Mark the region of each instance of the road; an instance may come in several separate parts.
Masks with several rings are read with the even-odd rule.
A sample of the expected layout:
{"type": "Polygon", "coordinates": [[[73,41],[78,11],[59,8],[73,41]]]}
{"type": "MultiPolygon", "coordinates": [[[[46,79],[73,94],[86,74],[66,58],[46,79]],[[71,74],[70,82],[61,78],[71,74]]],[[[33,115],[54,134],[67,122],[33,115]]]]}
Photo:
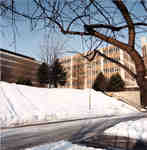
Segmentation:
{"type": "Polygon", "coordinates": [[[1,150],[17,150],[30,147],[48,143],[56,142],[61,140],[65,140],[70,141],[74,143],[85,143],[86,139],[88,139],[103,133],[104,130],[115,125],[116,124],[123,121],[134,120],[136,120],[140,118],[147,118],[147,113],[135,113],[137,114],[133,114],[126,116],[97,117],[86,119],[74,120],[62,122],[50,123],[42,125],[32,126],[27,127],[15,128],[1,130],[0,134],[1,142],[1,150]]]}

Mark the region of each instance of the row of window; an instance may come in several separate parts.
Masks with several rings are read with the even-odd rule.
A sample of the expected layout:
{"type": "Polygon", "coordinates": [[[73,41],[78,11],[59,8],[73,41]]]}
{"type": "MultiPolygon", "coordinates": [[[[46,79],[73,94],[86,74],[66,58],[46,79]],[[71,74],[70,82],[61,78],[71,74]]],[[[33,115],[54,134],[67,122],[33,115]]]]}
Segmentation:
{"type": "Polygon", "coordinates": [[[92,70],[94,71],[89,70],[87,73],[87,75],[90,75],[97,74],[101,71],[97,70],[92,70]]]}
{"type": "Polygon", "coordinates": [[[96,60],[96,61],[88,63],[87,64],[88,66],[97,65],[101,64],[101,61],[100,60],[96,60]]]}
{"type": "Polygon", "coordinates": [[[98,61],[91,64],[88,64],[87,67],[88,69],[95,68],[102,63],[99,62],[101,61],[98,61]]]}
{"type": "MultiPolygon", "coordinates": [[[[104,58],[103,63],[106,64],[110,63],[110,61],[106,59],[105,60],[104,58]]],[[[115,59],[113,60],[120,61],[120,57],[117,57],[112,59],[115,59]]]]}
{"type": "Polygon", "coordinates": [[[65,60],[67,59],[64,60],[60,63],[65,64],[67,64],[71,62],[71,59],[69,59],[65,60]]]}
{"type": "Polygon", "coordinates": [[[84,60],[86,58],[80,57],[76,57],[78,58],[73,58],[73,62],[79,62],[84,60]]]}
{"type": "Polygon", "coordinates": [[[73,70],[82,70],[84,66],[84,64],[78,64],[80,65],[75,65],[73,66],[73,70]]]}
{"type": "Polygon", "coordinates": [[[114,47],[114,48],[107,49],[102,52],[107,55],[113,53],[113,52],[117,53],[119,50],[119,48],[118,47],[114,47]]]}
{"type": "Polygon", "coordinates": [[[116,67],[112,68],[106,68],[104,69],[104,73],[107,73],[112,72],[110,73],[115,72],[119,72],[120,70],[120,68],[116,67]]]}

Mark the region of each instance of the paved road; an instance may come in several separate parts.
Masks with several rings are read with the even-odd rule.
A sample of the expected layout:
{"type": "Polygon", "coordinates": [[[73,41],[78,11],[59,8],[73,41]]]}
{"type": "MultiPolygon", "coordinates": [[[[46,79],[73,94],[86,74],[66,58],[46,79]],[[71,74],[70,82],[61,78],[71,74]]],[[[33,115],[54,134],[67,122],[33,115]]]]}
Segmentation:
{"type": "Polygon", "coordinates": [[[44,125],[31,126],[27,127],[16,128],[1,130],[0,134],[1,142],[1,150],[17,150],[28,147],[35,146],[48,143],[56,142],[62,140],[66,140],[70,141],[74,143],[79,143],[84,141],[88,138],[90,138],[96,136],[96,134],[102,134],[104,130],[122,121],[132,120],[136,120],[140,118],[146,117],[147,119],[147,113],[138,113],[136,114],[132,114],[128,116],[120,116],[104,117],[98,118],[100,117],[86,119],[82,120],[78,120],[66,122],[56,123],[51,123],[44,125]]]}

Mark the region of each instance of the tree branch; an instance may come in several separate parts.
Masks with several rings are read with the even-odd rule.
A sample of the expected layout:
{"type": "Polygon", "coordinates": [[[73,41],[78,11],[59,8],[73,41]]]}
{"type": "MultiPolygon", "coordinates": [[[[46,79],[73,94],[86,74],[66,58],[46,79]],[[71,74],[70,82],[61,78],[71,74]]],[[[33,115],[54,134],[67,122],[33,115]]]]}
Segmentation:
{"type": "MultiPolygon", "coordinates": [[[[113,31],[119,31],[123,29],[128,28],[128,25],[119,26],[119,27],[113,25],[107,24],[91,24],[89,25],[85,25],[88,26],[90,28],[104,28],[109,29],[113,31]]],[[[136,26],[147,26],[147,23],[139,22],[137,22],[132,25],[136,26]]]]}
{"type": "Polygon", "coordinates": [[[132,59],[132,61],[133,59],[136,67],[136,71],[139,72],[141,71],[143,74],[142,73],[143,77],[145,74],[145,70],[144,72],[145,68],[144,61],[143,62],[142,58],[136,50],[126,44],[115,39],[102,34],[102,33],[97,32],[93,29],[88,27],[90,26],[86,25],[85,24],[85,28],[89,34],[98,38],[113,45],[122,49],[129,54],[132,59]],[[139,68],[136,66],[140,66],[139,68]]]}
{"type": "Polygon", "coordinates": [[[109,19],[103,12],[105,10],[102,10],[99,8],[97,6],[94,2],[96,1],[94,0],[90,0],[93,5],[97,10],[105,19],[108,23],[109,24],[110,24],[110,20],[109,19]]]}
{"type": "MultiPolygon", "coordinates": [[[[35,20],[37,18],[33,18],[28,15],[25,14],[20,12],[13,9],[11,9],[15,7],[14,6],[11,8],[7,6],[3,3],[2,2],[1,7],[2,7],[7,10],[12,12],[13,16],[14,14],[14,13],[19,16],[21,16],[28,19],[33,20],[31,19],[35,20]]],[[[12,17],[12,19],[13,19],[13,18],[12,17]]]]}
{"type": "Polygon", "coordinates": [[[145,4],[145,1],[144,0],[140,0],[140,2],[142,5],[145,11],[147,12],[147,8],[145,4]]]}
{"type": "Polygon", "coordinates": [[[134,50],[135,40],[135,29],[133,23],[133,22],[130,15],[128,14],[130,14],[128,10],[122,1],[123,0],[113,0],[113,2],[117,7],[120,11],[125,20],[128,25],[129,34],[128,32],[129,39],[128,43],[130,47],[131,46],[134,50]]]}
{"type": "Polygon", "coordinates": [[[81,56],[85,58],[89,61],[92,61],[95,57],[97,53],[98,52],[94,50],[92,51],[88,51],[86,55],[84,55],[80,53],[81,56]],[[89,53],[88,54],[88,52],[89,52],[89,53]],[[90,56],[92,57],[89,57],[90,56]]]}
{"type": "Polygon", "coordinates": [[[89,52],[91,53],[88,53],[88,54],[84,56],[81,54],[81,56],[85,58],[89,61],[91,61],[95,58],[96,54],[100,54],[99,55],[113,63],[114,63],[119,66],[125,70],[135,79],[136,79],[136,74],[134,73],[127,67],[118,61],[117,61],[114,59],[105,55],[106,54],[101,53],[100,50],[95,49],[95,50],[89,52]]]}
{"type": "Polygon", "coordinates": [[[69,24],[67,28],[67,30],[68,32],[71,26],[75,21],[84,17],[87,17],[89,15],[80,15],[82,16],[78,16],[73,19],[69,24]]]}
{"type": "Polygon", "coordinates": [[[104,58],[116,64],[125,70],[135,79],[136,79],[136,74],[134,73],[127,67],[118,61],[117,61],[114,59],[110,57],[109,57],[102,53],[98,50],[96,50],[97,53],[104,58]]]}

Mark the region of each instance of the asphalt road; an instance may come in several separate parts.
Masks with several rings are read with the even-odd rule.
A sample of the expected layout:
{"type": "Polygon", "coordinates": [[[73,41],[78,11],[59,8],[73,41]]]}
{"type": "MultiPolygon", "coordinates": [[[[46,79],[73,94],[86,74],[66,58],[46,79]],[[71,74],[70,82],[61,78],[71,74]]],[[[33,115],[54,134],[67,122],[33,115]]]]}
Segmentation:
{"type": "Polygon", "coordinates": [[[74,143],[83,143],[86,145],[84,141],[85,141],[90,138],[92,138],[96,136],[98,136],[98,134],[103,134],[103,131],[108,128],[113,126],[118,123],[124,121],[132,120],[136,120],[140,118],[147,118],[147,113],[136,113],[138,114],[133,114],[126,116],[99,117],[92,118],[76,120],[54,123],[50,123],[42,125],[33,126],[17,128],[5,129],[0,131],[1,146],[0,149],[3,150],[18,150],[43,144],[55,142],[62,140],[65,140],[70,141],[74,143]]]}

